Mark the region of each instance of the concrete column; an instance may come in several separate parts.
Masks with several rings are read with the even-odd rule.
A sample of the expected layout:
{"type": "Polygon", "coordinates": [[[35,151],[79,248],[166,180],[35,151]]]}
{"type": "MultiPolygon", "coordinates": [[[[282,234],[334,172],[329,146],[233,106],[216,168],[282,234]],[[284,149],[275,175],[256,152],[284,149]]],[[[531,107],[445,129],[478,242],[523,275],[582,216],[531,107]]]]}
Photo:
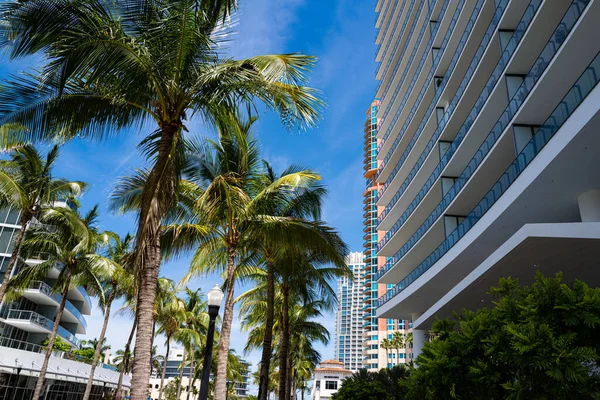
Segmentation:
{"type": "Polygon", "coordinates": [[[582,222],[600,222],[600,189],[596,189],[582,194],[578,197],[578,204],[582,222]]]}
{"type": "MultiPolygon", "coordinates": [[[[413,360],[421,354],[423,346],[425,342],[425,331],[421,330],[413,329],[413,360]]],[[[416,319],[417,319],[422,315],[419,313],[414,313],[410,315],[413,322],[413,326],[416,319]]]]}

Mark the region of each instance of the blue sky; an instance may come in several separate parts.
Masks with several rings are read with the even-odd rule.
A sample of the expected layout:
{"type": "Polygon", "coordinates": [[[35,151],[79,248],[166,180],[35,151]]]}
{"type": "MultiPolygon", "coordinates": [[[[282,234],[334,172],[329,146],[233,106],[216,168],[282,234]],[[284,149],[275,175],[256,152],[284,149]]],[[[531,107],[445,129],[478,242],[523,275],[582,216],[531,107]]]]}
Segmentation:
{"type": "MultiPolygon", "coordinates": [[[[366,112],[375,92],[374,69],[374,1],[356,0],[242,0],[237,32],[230,45],[232,56],[245,57],[260,54],[298,52],[318,56],[319,61],[311,76],[310,85],[322,91],[328,105],[318,127],[301,133],[285,131],[274,113],[266,112],[261,114],[255,130],[261,142],[263,154],[279,171],[291,164],[305,165],[319,172],[330,191],[324,210],[324,219],[339,230],[354,252],[362,249],[362,193],[364,189],[362,174],[362,128],[366,112]]],[[[132,216],[114,216],[106,209],[106,198],[117,178],[145,164],[135,147],[142,136],[134,134],[127,134],[103,143],[76,141],[64,145],[56,175],[90,182],[91,188],[82,200],[85,209],[97,203],[101,205],[101,227],[123,234],[134,229],[135,221],[132,216]]],[[[126,318],[112,318],[108,332],[108,339],[114,350],[124,347],[131,322],[126,318]]],[[[187,260],[183,259],[163,265],[161,274],[178,281],[187,269],[187,260]]],[[[4,60],[0,65],[0,78],[30,66],[31,60],[9,63],[4,60]]],[[[93,315],[88,318],[88,333],[91,338],[99,332],[102,316],[96,308],[93,315]]],[[[195,280],[189,285],[206,291],[221,279],[217,276],[195,280]]],[[[241,352],[245,342],[245,334],[233,333],[231,346],[241,352]]],[[[210,129],[197,123],[190,125],[195,133],[211,134],[210,129]]],[[[333,334],[331,344],[320,349],[324,358],[333,357],[333,334]]],[[[327,315],[321,321],[333,332],[333,315],[327,315]]],[[[255,366],[260,355],[252,352],[247,357],[255,366]]],[[[234,330],[240,330],[236,315],[234,330]]],[[[237,288],[237,294],[244,288],[237,288]]],[[[164,342],[159,338],[157,344],[164,342]]]]}

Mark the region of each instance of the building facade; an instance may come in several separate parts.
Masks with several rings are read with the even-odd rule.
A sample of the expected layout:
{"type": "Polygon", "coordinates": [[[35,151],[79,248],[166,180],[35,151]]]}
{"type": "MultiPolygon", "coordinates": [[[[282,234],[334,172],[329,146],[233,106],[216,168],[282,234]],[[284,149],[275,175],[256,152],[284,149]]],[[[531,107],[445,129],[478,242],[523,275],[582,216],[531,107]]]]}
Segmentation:
{"type": "Polygon", "coordinates": [[[364,145],[364,177],[366,181],[366,188],[363,194],[363,226],[364,269],[362,309],[363,313],[363,332],[362,367],[374,371],[394,365],[407,362],[410,354],[408,345],[398,349],[388,349],[384,344],[384,339],[391,340],[396,332],[400,332],[404,337],[409,333],[410,321],[390,318],[378,318],[376,314],[377,304],[377,299],[384,294],[391,285],[377,283],[377,270],[386,263],[386,257],[379,256],[377,246],[378,238],[385,236],[385,231],[378,230],[378,214],[383,211],[383,207],[377,205],[378,192],[382,185],[376,179],[378,164],[377,156],[378,152],[378,120],[379,100],[374,100],[366,113],[363,141],[364,145]]]}
{"type": "MultiPolygon", "coordinates": [[[[165,386],[170,382],[179,377],[181,372],[181,365],[183,361],[184,353],[182,348],[175,347],[170,350],[169,358],[166,362],[165,377],[165,386]]],[[[191,391],[190,395],[198,392],[200,385],[200,381],[198,378],[191,387],[189,378],[192,365],[186,363],[183,367],[182,388],[180,399],[187,399],[188,391],[191,391]]],[[[247,398],[249,389],[250,371],[251,364],[244,360],[240,361],[245,367],[245,371],[242,375],[242,382],[235,382],[235,393],[237,398],[247,398]]],[[[160,361],[160,370],[154,372],[152,377],[150,378],[148,387],[149,391],[149,398],[152,400],[158,400],[160,389],[160,385],[164,361],[160,361]]],[[[228,382],[228,385],[233,385],[233,382],[228,382]]]]}
{"type": "Polygon", "coordinates": [[[320,366],[313,371],[313,385],[311,391],[311,400],[329,400],[338,390],[343,380],[352,375],[352,371],[345,368],[343,363],[336,360],[325,360],[320,363],[320,366]]]}
{"type": "Polygon", "coordinates": [[[346,258],[346,263],[354,275],[350,277],[345,276],[338,279],[338,306],[335,317],[335,358],[345,366],[343,367],[354,372],[362,367],[363,331],[362,322],[362,310],[363,304],[362,299],[362,295],[365,265],[363,253],[357,252],[352,252],[346,258]]]}
{"type": "MultiPolygon", "coordinates": [[[[11,303],[3,302],[0,306],[0,351],[3,355],[0,359],[0,391],[17,398],[32,396],[37,374],[43,362],[44,356],[43,342],[48,338],[53,328],[55,317],[62,299],[61,295],[54,292],[53,287],[62,267],[57,263],[48,273],[44,280],[34,282],[24,291],[19,299],[11,303]]],[[[90,366],[84,362],[79,362],[80,358],[70,352],[55,352],[49,363],[46,389],[48,393],[48,399],[55,398],[64,392],[64,399],[81,398],[89,376],[90,366]]],[[[65,307],[58,330],[58,338],[75,350],[80,347],[80,341],[75,335],[86,333],[87,324],[84,316],[91,314],[92,302],[84,287],[79,287],[69,290],[65,307]]],[[[3,278],[13,249],[14,238],[22,228],[19,224],[20,210],[3,208],[0,212],[0,283],[3,278]]],[[[115,368],[102,363],[94,375],[94,397],[99,398],[115,389],[119,374],[115,368]]],[[[42,259],[26,259],[25,263],[31,265],[42,263],[42,259]]],[[[124,378],[125,389],[129,387],[129,377],[124,378]]],[[[70,206],[65,202],[57,202],[57,206],[70,206]]],[[[12,273],[17,273],[19,268],[18,263],[12,273]]]]}
{"type": "Polygon", "coordinates": [[[486,292],[502,277],[511,276],[529,284],[538,270],[549,276],[562,270],[565,280],[582,279],[592,286],[600,282],[595,266],[600,255],[600,177],[596,172],[600,164],[600,87],[600,41],[591,39],[599,37],[600,0],[378,0],[376,7],[377,46],[378,150],[377,185],[378,231],[387,232],[377,240],[378,255],[388,259],[377,271],[378,283],[392,286],[378,299],[376,314],[379,318],[412,319],[414,351],[418,355],[434,318],[451,316],[452,310],[475,309],[490,303],[486,292]]]}

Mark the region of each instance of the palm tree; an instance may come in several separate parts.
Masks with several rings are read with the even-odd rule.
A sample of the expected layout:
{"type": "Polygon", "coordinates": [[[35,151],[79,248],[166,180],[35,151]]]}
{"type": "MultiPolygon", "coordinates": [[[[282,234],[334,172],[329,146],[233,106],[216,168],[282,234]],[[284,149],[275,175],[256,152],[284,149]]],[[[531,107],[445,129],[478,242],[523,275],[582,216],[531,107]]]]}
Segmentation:
{"type": "Polygon", "coordinates": [[[7,289],[7,285],[18,257],[24,235],[30,225],[45,207],[52,206],[56,201],[69,198],[81,194],[86,186],[85,182],[69,181],[53,177],[52,170],[59,155],[59,149],[56,145],[47,153],[45,159],[32,145],[26,145],[14,149],[9,159],[0,161],[0,207],[10,207],[16,210],[21,210],[19,221],[21,228],[15,238],[12,253],[0,287],[0,304],[3,299],[7,289]]]}
{"type": "MultiPolygon", "coordinates": [[[[307,178],[304,186],[292,191],[277,191],[272,194],[271,199],[266,205],[268,214],[279,217],[294,218],[298,222],[294,228],[305,238],[305,245],[309,245],[313,252],[319,252],[330,257],[333,262],[343,264],[340,248],[336,246],[337,237],[332,233],[331,229],[319,222],[323,198],[326,194],[326,189],[318,183],[320,178],[316,175],[307,178]]],[[[267,305],[265,323],[265,331],[262,349],[261,366],[261,380],[259,384],[259,400],[266,400],[268,392],[269,371],[272,354],[272,333],[274,322],[274,318],[276,266],[279,255],[295,250],[296,242],[274,241],[269,238],[259,238],[253,247],[262,255],[262,262],[267,272],[266,276],[267,292],[267,305]]],[[[264,161],[265,169],[262,179],[262,183],[267,191],[279,185],[278,180],[283,180],[295,173],[310,172],[294,166],[290,167],[278,177],[268,163],[264,161]]]]}
{"type": "MultiPolygon", "coordinates": [[[[185,305],[183,301],[175,296],[174,292],[170,299],[165,299],[159,306],[156,320],[158,324],[157,334],[163,334],[166,338],[165,342],[166,348],[165,360],[168,361],[170,349],[170,343],[181,327],[182,323],[185,319],[185,305]]],[[[159,400],[162,398],[167,362],[164,362],[163,366],[159,391],[159,400]]]]}
{"type": "MultiPolygon", "coordinates": [[[[0,125],[19,127],[4,134],[4,147],[14,142],[41,141],[56,138],[66,140],[76,137],[103,138],[132,126],[154,125],[156,129],[143,140],[144,152],[152,162],[139,216],[136,237],[136,263],[141,275],[134,370],[132,382],[132,397],[137,400],[145,398],[150,369],[152,316],[161,259],[159,240],[161,221],[177,201],[176,188],[185,145],[186,120],[194,115],[202,115],[206,121],[216,121],[225,109],[232,110],[242,103],[249,104],[256,98],[279,112],[287,126],[312,125],[316,120],[321,103],[313,91],[302,86],[315,58],[297,54],[258,56],[243,60],[233,60],[223,57],[221,41],[230,36],[226,25],[237,5],[235,0],[139,0],[111,1],[31,0],[26,2],[15,1],[2,5],[0,25],[6,34],[2,42],[12,59],[42,52],[45,57],[40,69],[44,73],[27,75],[5,82],[0,97],[0,125]]],[[[224,399],[226,390],[225,380],[217,379],[217,399],[224,399]]]]}
{"type": "Polygon", "coordinates": [[[271,205],[279,202],[293,209],[291,202],[299,197],[293,193],[312,188],[320,177],[313,172],[296,168],[266,185],[264,177],[264,166],[260,158],[256,141],[252,139],[249,132],[254,119],[244,121],[232,116],[230,121],[221,123],[219,140],[191,144],[188,155],[187,180],[180,183],[182,204],[179,216],[174,223],[166,226],[163,232],[163,252],[167,258],[189,250],[196,249],[189,272],[181,283],[195,276],[219,270],[223,271],[226,287],[226,296],[219,344],[218,369],[216,377],[217,396],[225,378],[227,358],[233,313],[236,273],[255,257],[252,249],[257,242],[274,249],[279,243],[290,243],[310,249],[316,243],[326,242],[324,238],[338,238],[330,229],[319,223],[308,223],[289,212],[290,216],[273,215],[272,211],[278,211],[271,205]]]}
{"type": "Polygon", "coordinates": [[[107,275],[112,266],[112,261],[95,253],[98,247],[107,242],[108,233],[100,233],[96,227],[97,215],[97,207],[93,207],[86,215],[82,216],[68,208],[52,208],[44,210],[40,215],[40,220],[51,225],[51,230],[43,226],[35,227],[28,232],[23,242],[23,252],[28,255],[44,253],[46,260],[36,265],[25,265],[9,282],[9,289],[17,292],[26,289],[32,281],[45,279],[51,269],[58,264],[62,266],[54,288],[61,293],[62,299],[55,317],[54,326],[50,336],[44,360],[37,381],[32,399],[36,400],[40,397],[50,356],[65,306],[69,290],[83,286],[93,295],[97,295],[102,299],[103,293],[99,277],[107,275]]]}
{"type": "Polygon", "coordinates": [[[99,345],[97,344],[101,343],[101,354],[103,354],[108,350],[112,347],[111,346],[107,344],[107,339],[108,338],[104,337],[101,342],[96,338],[89,340],[82,340],[81,343],[81,348],[84,349],[94,349],[99,345]]]}
{"type": "Polygon", "coordinates": [[[121,239],[117,236],[113,236],[111,245],[108,248],[105,255],[112,263],[110,270],[108,270],[106,275],[99,277],[102,283],[103,294],[100,298],[100,305],[104,312],[104,320],[100,335],[98,340],[89,341],[92,345],[96,341],[94,356],[89,377],[84,394],[83,400],[88,400],[92,389],[94,372],[100,357],[103,352],[106,331],[108,326],[112,304],[115,299],[126,295],[127,289],[131,287],[132,283],[135,279],[132,273],[131,256],[131,245],[134,239],[132,235],[128,234],[121,239]]]}
{"type": "Polygon", "coordinates": [[[392,340],[393,347],[396,351],[396,365],[400,364],[399,363],[399,350],[405,348],[405,342],[406,338],[404,334],[398,331],[393,333],[392,340]]]}
{"type": "MultiPolygon", "coordinates": [[[[124,368],[120,369],[119,377],[115,394],[115,400],[121,400],[123,393],[121,390],[124,373],[130,373],[134,361],[130,351],[137,325],[137,319],[136,306],[139,280],[134,279],[129,282],[130,286],[124,289],[125,295],[125,303],[120,310],[121,313],[132,313],[134,318],[127,343],[123,352],[123,360],[124,368]]],[[[155,324],[158,316],[159,311],[163,304],[172,300],[175,292],[175,286],[172,280],[160,276],[157,283],[157,294],[154,309],[154,320],[153,324],[155,324]]],[[[160,370],[160,364],[156,365],[155,355],[156,353],[156,346],[153,345],[151,360],[155,370],[160,370]]],[[[154,325],[152,331],[156,331],[154,325]]]]}
{"type": "Polygon", "coordinates": [[[386,358],[386,369],[389,365],[389,352],[388,352],[392,347],[391,339],[385,338],[381,340],[380,347],[384,349],[385,350],[386,358]]]}

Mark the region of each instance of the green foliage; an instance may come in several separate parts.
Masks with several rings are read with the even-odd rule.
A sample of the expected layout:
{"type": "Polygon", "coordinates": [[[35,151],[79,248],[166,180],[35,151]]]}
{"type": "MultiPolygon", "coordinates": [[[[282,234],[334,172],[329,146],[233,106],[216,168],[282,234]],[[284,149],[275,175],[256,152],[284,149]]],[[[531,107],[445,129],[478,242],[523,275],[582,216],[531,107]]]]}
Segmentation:
{"type": "Polygon", "coordinates": [[[177,378],[170,379],[168,383],[165,385],[163,393],[163,399],[168,400],[176,400],[177,398],[177,387],[179,382],[179,378],[175,377],[177,378]]]}
{"type": "Polygon", "coordinates": [[[333,395],[332,400],[403,400],[406,390],[401,383],[409,375],[406,366],[400,365],[388,369],[384,369],[377,372],[369,372],[365,369],[362,369],[343,381],[341,386],[337,392],[333,395]]]}
{"type": "Polygon", "coordinates": [[[410,399],[583,399],[600,398],[600,378],[598,361],[600,353],[600,289],[591,289],[580,280],[568,285],[562,282],[562,273],[553,278],[546,278],[538,273],[532,286],[519,287],[517,279],[501,279],[499,286],[489,292],[495,299],[493,309],[484,308],[474,312],[464,311],[458,320],[458,330],[453,330],[454,324],[446,320],[436,322],[433,327],[433,340],[425,345],[421,354],[416,360],[417,366],[407,383],[410,399]]]}
{"type": "MultiPolygon", "coordinates": [[[[71,348],[71,347],[68,343],[64,341],[59,337],[57,336],[53,344],[53,350],[63,351],[64,352],[70,352],[71,348]]],[[[44,347],[47,347],[49,342],[49,338],[47,338],[40,344],[44,347]]]]}
{"type": "Polygon", "coordinates": [[[73,351],[73,355],[74,354],[78,356],[81,357],[87,361],[92,362],[94,357],[95,352],[95,348],[82,348],[84,349],[80,349],[73,351]]]}

